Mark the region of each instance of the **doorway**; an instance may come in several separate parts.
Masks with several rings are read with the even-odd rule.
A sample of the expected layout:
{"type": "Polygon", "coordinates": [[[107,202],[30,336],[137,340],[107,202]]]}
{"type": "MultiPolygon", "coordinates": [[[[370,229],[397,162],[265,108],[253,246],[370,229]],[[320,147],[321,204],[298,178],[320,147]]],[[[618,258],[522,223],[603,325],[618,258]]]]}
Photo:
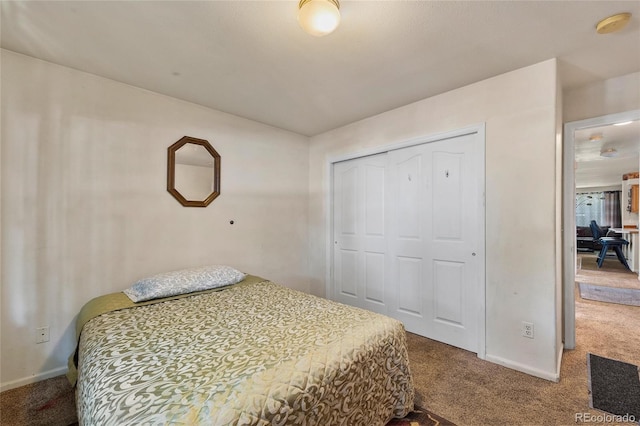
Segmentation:
{"type": "MultiPolygon", "coordinates": [[[[627,122],[640,120],[640,110],[635,110],[622,113],[608,115],[589,119],[566,123],[564,127],[563,176],[563,224],[564,228],[563,237],[563,271],[563,276],[564,344],[565,349],[575,349],[576,344],[575,325],[575,285],[577,250],[576,245],[576,200],[575,196],[576,188],[576,131],[627,122]]],[[[635,168],[637,171],[639,164],[636,156],[635,168]]],[[[612,148],[605,145],[604,149],[612,148]]],[[[622,180],[622,172],[619,176],[622,180]]]]}

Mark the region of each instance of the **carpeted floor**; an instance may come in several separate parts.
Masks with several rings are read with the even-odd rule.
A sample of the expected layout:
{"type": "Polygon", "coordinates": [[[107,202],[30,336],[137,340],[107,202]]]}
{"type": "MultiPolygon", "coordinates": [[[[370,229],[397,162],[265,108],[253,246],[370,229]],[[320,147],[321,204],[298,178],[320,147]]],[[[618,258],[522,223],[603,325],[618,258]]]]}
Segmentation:
{"type": "MultiPolygon", "coordinates": [[[[540,379],[481,360],[474,354],[417,336],[408,333],[410,358],[415,383],[425,407],[459,425],[576,425],[578,414],[597,416],[604,413],[589,407],[588,381],[586,356],[588,352],[634,364],[640,366],[640,307],[613,304],[580,299],[576,286],[576,349],[563,352],[560,383],[554,383],[540,379]]],[[[616,281],[622,287],[633,286],[638,279],[636,274],[626,273],[616,281]]],[[[604,269],[596,274],[609,274],[604,269]]],[[[600,277],[605,280],[611,277],[600,277]]]]}
{"type": "Polygon", "coordinates": [[[435,414],[426,409],[417,406],[414,411],[402,419],[395,419],[389,422],[386,426],[455,426],[454,423],[435,414]]]}
{"type": "Polygon", "coordinates": [[[0,393],[0,425],[21,426],[67,426],[77,423],[74,393],[65,375],[53,378],[0,393]]]}
{"type": "MultiPolygon", "coordinates": [[[[410,362],[417,393],[416,404],[458,425],[576,425],[577,414],[603,415],[602,411],[589,408],[587,352],[640,366],[640,307],[612,304],[581,299],[576,287],[576,328],[577,346],[575,350],[565,352],[563,356],[560,383],[554,383],[481,360],[475,354],[409,333],[408,338],[410,362]]],[[[68,425],[76,421],[72,392],[63,376],[0,394],[0,424],[13,426],[30,425],[68,425]]],[[[622,287],[633,285],[638,275],[624,272],[624,276],[616,281],[622,287]]],[[[605,274],[603,270],[595,273],[605,274]]]]}
{"type": "Polygon", "coordinates": [[[579,253],[577,257],[578,266],[575,279],[578,282],[586,283],[611,287],[640,289],[640,281],[635,273],[628,270],[614,257],[605,259],[602,268],[598,268],[596,260],[598,253],[579,253]]]}

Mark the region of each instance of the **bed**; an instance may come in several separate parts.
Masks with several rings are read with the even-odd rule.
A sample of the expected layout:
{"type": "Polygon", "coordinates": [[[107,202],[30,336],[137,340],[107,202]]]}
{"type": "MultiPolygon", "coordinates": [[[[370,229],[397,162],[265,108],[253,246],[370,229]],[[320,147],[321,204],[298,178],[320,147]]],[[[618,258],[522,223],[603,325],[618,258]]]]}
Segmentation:
{"type": "Polygon", "coordinates": [[[69,380],[76,385],[78,417],[81,425],[137,425],[141,424],[208,425],[384,425],[393,418],[402,418],[413,409],[414,389],[409,368],[405,331],[401,322],[391,318],[296,291],[255,276],[247,275],[241,282],[219,288],[134,303],[122,292],[96,298],[85,305],[77,317],[78,346],[70,359],[69,380]]]}

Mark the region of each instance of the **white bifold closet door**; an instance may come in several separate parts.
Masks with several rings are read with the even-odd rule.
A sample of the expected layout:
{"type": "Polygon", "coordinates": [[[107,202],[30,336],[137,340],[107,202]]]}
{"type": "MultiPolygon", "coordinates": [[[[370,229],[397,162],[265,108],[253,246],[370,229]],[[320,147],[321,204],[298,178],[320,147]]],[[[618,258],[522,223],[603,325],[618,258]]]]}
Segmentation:
{"type": "Polygon", "coordinates": [[[340,163],[334,164],[334,231],[333,296],[335,300],[381,313],[387,314],[385,287],[385,269],[387,241],[385,231],[386,157],[386,153],[356,159],[340,163]]]}
{"type": "Polygon", "coordinates": [[[334,181],[333,204],[334,209],[333,296],[338,301],[380,312],[401,320],[408,331],[478,353],[479,335],[478,323],[483,314],[484,298],[481,263],[484,259],[481,202],[482,192],[481,147],[476,133],[390,151],[386,153],[334,164],[334,181]]]}

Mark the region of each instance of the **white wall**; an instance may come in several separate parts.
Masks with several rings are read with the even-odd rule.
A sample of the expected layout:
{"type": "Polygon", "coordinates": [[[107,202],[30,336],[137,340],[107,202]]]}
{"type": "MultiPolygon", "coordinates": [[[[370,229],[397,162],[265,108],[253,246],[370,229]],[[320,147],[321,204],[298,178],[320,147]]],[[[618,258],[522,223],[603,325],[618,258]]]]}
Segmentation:
{"type": "Polygon", "coordinates": [[[558,268],[559,225],[557,216],[559,144],[557,120],[560,115],[557,91],[557,65],[555,59],[499,76],[430,98],[357,122],[311,138],[309,220],[311,291],[319,295],[325,295],[329,254],[329,159],[420,137],[449,131],[486,122],[486,300],[487,312],[486,349],[487,359],[545,378],[557,379],[558,370],[560,311],[558,268]],[[521,321],[534,322],[535,340],[521,337],[521,321]]]}
{"type": "Polygon", "coordinates": [[[602,81],[565,91],[563,98],[563,116],[564,122],[570,122],[639,109],[640,105],[640,71],[630,74],[602,81]]]}
{"type": "MultiPolygon", "coordinates": [[[[555,229],[555,295],[554,299],[555,311],[555,324],[556,328],[555,332],[556,366],[556,377],[559,379],[562,356],[564,347],[563,342],[564,342],[563,289],[563,189],[564,182],[563,169],[563,153],[564,149],[563,142],[563,93],[561,88],[559,72],[556,68],[556,75],[555,132],[555,229]]],[[[573,193],[571,196],[574,199],[573,193]]]]}
{"type": "Polygon", "coordinates": [[[558,367],[556,230],[557,82],[554,59],[399,108],[312,138],[311,147],[303,136],[2,50],[1,254],[2,260],[0,383],[4,389],[63,372],[67,357],[73,347],[72,329],[76,313],[89,298],[126,288],[135,279],[160,271],[210,263],[226,263],[304,291],[324,296],[328,248],[328,158],[486,122],[487,359],[546,378],[554,378],[558,367]],[[184,208],[166,190],[166,147],[186,135],[209,140],[222,157],[222,194],[207,208],[184,208]],[[34,344],[36,326],[51,325],[51,343],[34,344]],[[520,321],[535,322],[535,340],[520,337],[520,321]]]}
{"type": "Polygon", "coordinates": [[[163,271],[205,264],[226,264],[304,291],[309,291],[307,248],[308,170],[309,138],[3,50],[1,84],[2,179],[1,244],[2,261],[0,382],[2,390],[66,371],[66,361],[74,346],[74,318],[81,306],[94,296],[122,290],[141,277],[163,271]],[[221,195],[207,208],[184,208],[166,190],[167,147],[186,135],[208,140],[221,156],[221,195]],[[51,327],[51,342],[35,345],[35,328],[46,325],[51,327]]]}

